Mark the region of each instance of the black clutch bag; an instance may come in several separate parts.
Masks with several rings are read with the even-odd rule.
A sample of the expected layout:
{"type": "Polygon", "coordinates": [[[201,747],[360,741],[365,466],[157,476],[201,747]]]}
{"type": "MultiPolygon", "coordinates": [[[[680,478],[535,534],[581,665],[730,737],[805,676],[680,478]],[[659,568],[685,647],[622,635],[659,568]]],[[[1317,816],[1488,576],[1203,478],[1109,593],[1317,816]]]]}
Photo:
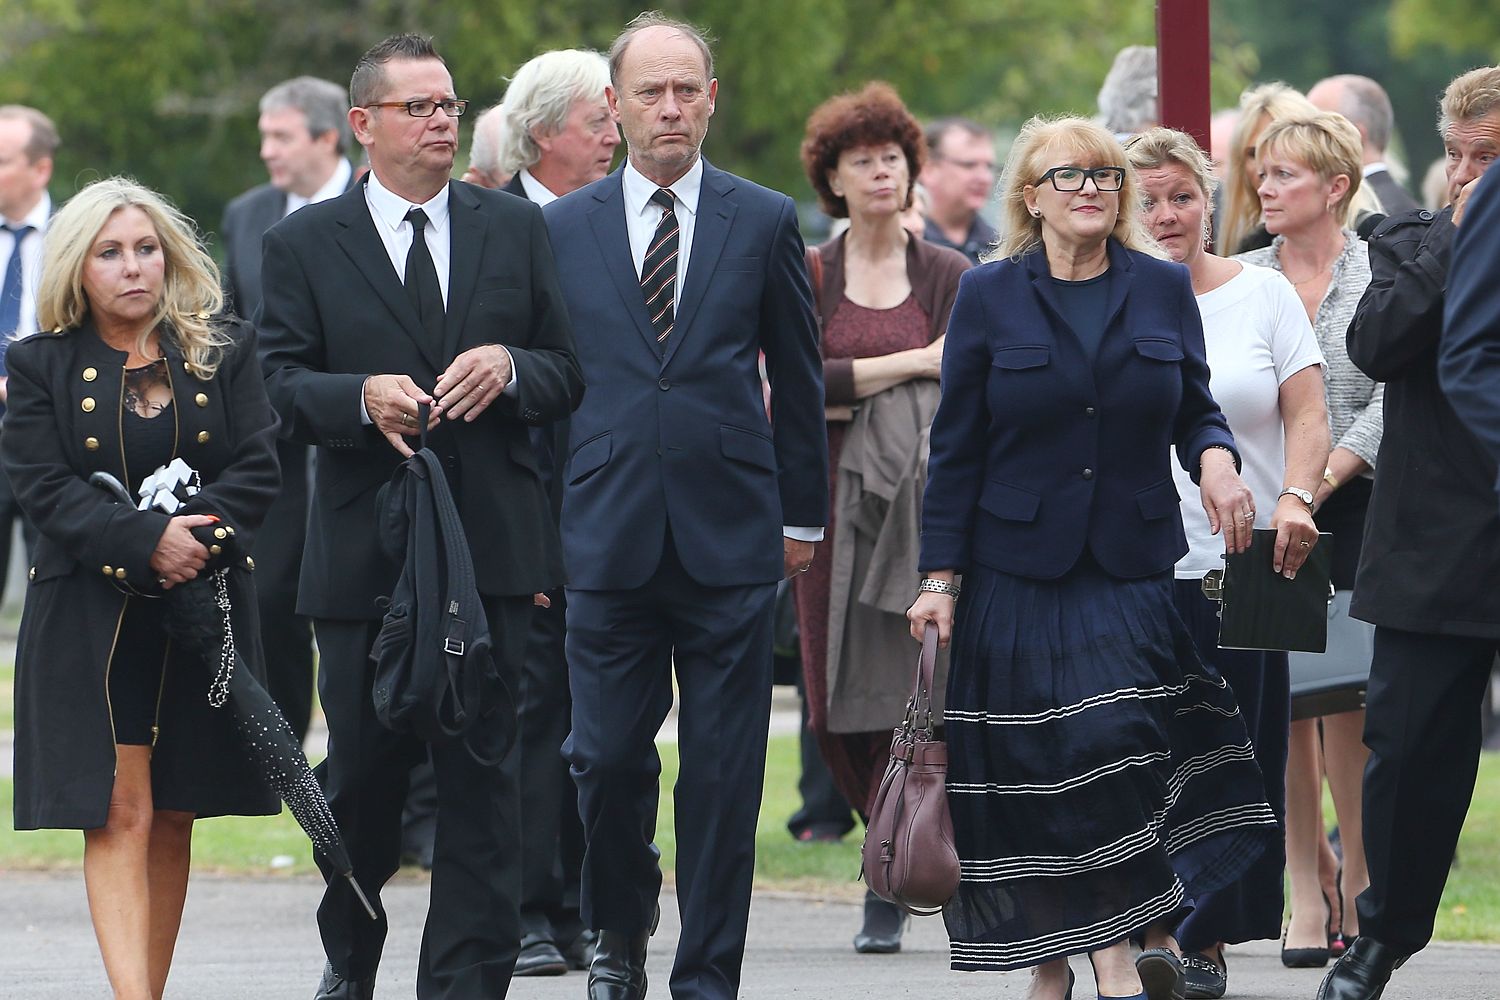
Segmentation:
{"type": "Polygon", "coordinates": [[[1294,580],[1288,580],[1272,568],[1277,531],[1271,529],[1253,530],[1251,545],[1246,551],[1227,557],[1224,569],[1210,572],[1202,583],[1204,595],[1220,602],[1220,648],[1241,649],[1324,652],[1327,646],[1332,535],[1322,533],[1294,580]]]}

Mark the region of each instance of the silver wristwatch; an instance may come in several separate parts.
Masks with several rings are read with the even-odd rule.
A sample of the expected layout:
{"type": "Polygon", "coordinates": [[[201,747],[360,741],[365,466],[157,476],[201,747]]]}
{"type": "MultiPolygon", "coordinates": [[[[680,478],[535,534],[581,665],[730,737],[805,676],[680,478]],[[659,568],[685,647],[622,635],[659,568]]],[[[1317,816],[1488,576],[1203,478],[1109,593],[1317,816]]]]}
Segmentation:
{"type": "Polygon", "coordinates": [[[1314,495],[1309,491],[1293,486],[1289,486],[1282,490],[1278,497],[1278,502],[1281,497],[1290,495],[1297,499],[1311,509],[1314,503],[1314,495]]]}

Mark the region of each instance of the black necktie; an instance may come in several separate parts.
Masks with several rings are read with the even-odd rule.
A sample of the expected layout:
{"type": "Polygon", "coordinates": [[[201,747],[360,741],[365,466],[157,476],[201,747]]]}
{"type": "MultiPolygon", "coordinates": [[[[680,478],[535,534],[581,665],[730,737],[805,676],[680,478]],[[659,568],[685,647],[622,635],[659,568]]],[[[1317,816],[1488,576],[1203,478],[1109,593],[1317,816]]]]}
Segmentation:
{"type": "Polygon", "coordinates": [[[405,217],[412,227],[413,241],[407,256],[404,281],[407,292],[417,312],[424,330],[434,343],[441,343],[443,333],[445,311],[436,269],[425,239],[425,229],[429,220],[422,208],[412,208],[405,217]]]}
{"type": "Polygon", "coordinates": [[[0,227],[13,235],[13,248],[4,273],[3,282],[0,286],[0,338],[7,338],[18,331],[23,288],[22,263],[22,242],[33,229],[30,225],[11,226],[7,224],[0,227]]]}
{"type": "Polygon", "coordinates": [[[664,213],[654,233],[641,270],[641,285],[649,316],[656,333],[658,345],[664,348],[674,324],[674,302],[679,246],[679,227],[674,208],[673,196],[669,190],[660,189],[651,196],[651,201],[664,209],[664,213]]]}

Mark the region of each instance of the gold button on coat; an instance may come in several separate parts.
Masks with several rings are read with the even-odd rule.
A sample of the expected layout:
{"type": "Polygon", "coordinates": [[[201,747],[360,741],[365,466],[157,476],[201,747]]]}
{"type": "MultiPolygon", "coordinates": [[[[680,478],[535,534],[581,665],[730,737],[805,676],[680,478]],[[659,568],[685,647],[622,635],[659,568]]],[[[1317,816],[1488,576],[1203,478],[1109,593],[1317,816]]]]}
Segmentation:
{"type": "Polygon", "coordinates": [[[229,535],[225,527],[219,527],[213,530],[214,537],[221,540],[225,539],[229,535]]]}
{"type": "Polygon", "coordinates": [[[208,406],[208,396],[204,393],[199,392],[195,397],[195,404],[201,408],[208,406]]]}
{"type": "Polygon", "coordinates": [[[245,561],[247,568],[253,571],[255,568],[255,566],[253,558],[247,556],[245,561]]]}
{"type": "Polygon", "coordinates": [[[109,565],[103,565],[102,570],[103,574],[107,576],[113,576],[113,567],[109,565]]]}
{"type": "Polygon", "coordinates": [[[97,369],[93,367],[86,367],[82,373],[83,380],[87,382],[92,382],[96,380],[98,375],[97,369]]]}
{"type": "Polygon", "coordinates": [[[28,580],[34,580],[36,573],[36,569],[34,566],[29,569],[28,574],[28,580]]]}
{"type": "Polygon", "coordinates": [[[90,413],[94,411],[96,407],[96,400],[92,397],[85,397],[81,402],[81,408],[83,412],[90,413]]]}
{"type": "Polygon", "coordinates": [[[117,579],[122,580],[126,578],[126,570],[123,568],[116,568],[113,575],[117,579]]]}
{"type": "Polygon", "coordinates": [[[212,544],[209,549],[211,556],[219,556],[222,552],[222,547],[217,544],[212,544]]]}
{"type": "Polygon", "coordinates": [[[84,445],[87,450],[92,451],[96,451],[99,449],[100,445],[99,439],[91,436],[85,439],[84,445]]]}
{"type": "Polygon", "coordinates": [[[211,438],[210,431],[204,430],[197,434],[196,439],[199,444],[205,444],[209,442],[211,438]]]}

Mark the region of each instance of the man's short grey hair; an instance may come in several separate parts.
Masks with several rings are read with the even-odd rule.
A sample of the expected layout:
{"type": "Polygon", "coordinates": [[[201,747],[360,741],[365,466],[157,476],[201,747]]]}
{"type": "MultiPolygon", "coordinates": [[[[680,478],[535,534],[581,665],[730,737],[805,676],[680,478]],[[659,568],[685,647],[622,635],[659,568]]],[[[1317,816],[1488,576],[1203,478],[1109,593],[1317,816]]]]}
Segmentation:
{"type": "Polygon", "coordinates": [[[14,104],[0,105],[0,120],[17,120],[27,122],[31,128],[31,134],[22,152],[30,163],[53,157],[60,144],[59,134],[52,120],[44,113],[32,107],[14,104]]]}
{"type": "Polygon", "coordinates": [[[511,79],[502,104],[505,124],[497,155],[500,172],[512,174],[535,165],[542,155],[535,137],[555,134],[564,128],[574,103],[581,99],[600,100],[610,82],[608,62],[601,54],[590,50],[571,49],[546,52],[523,64],[511,79]]]}
{"type": "Polygon", "coordinates": [[[352,132],[348,119],[348,106],[345,89],[327,80],[309,76],[301,76],[277,84],[265,93],[258,107],[262,114],[289,109],[300,111],[305,115],[310,134],[315,138],[333,130],[336,134],[336,151],[343,155],[352,145],[352,132]]]}
{"type": "Polygon", "coordinates": [[[1098,94],[1099,123],[1118,135],[1132,135],[1159,123],[1157,49],[1153,46],[1127,46],[1117,54],[1098,94]]]}
{"type": "Polygon", "coordinates": [[[968,118],[957,116],[950,116],[937,119],[927,125],[924,136],[928,148],[929,160],[934,161],[942,159],[942,143],[947,136],[954,131],[960,131],[976,139],[989,140],[993,138],[991,131],[980,123],[968,118]]]}
{"type": "Polygon", "coordinates": [[[1340,97],[1338,111],[1363,132],[1370,147],[1383,153],[1389,145],[1394,124],[1393,108],[1388,94],[1377,81],[1363,75],[1343,74],[1328,78],[1325,82],[1338,84],[1340,97]]]}
{"type": "Polygon", "coordinates": [[[478,116],[473,125],[469,161],[470,166],[492,176],[516,172],[502,170],[500,164],[500,153],[502,146],[506,144],[506,131],[505,108],[501,103],[487,109],[478,116]]]}
{"type": "Polygon", "coordinates": [[[688,37],[699,49],[705,64],[705,80],[712,80],[714,76],[713,58],[709,37],[701,30],[689,23],[668,17],[659,11],[652,10],[643,12],[631,20],[613,42],[608,53],[609,76],[612,82],[618,86],[620,70],[624,55],[635,34],[649,27],[664,27],[674,29],[688,37]]]}

